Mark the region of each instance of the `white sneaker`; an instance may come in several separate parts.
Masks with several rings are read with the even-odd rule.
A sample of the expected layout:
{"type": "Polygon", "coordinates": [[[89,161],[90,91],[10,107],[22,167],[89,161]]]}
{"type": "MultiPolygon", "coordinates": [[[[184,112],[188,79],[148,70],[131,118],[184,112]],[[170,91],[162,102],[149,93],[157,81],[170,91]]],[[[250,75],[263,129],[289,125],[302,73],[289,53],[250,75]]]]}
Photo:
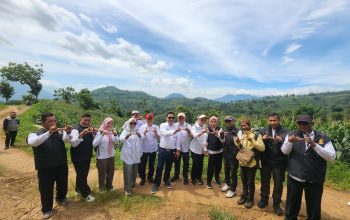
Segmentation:
{"type": "Polygon", "coordinates": [[[131,196],[131,193],[130,192],[126,192],[125,190],[125,196],[131,196]]]}
{"type": "Polygon", "coordinates": [[[50,217],[54,214],[53,213],[52,210],[48,211],[44,213],[43,214],[42,219],[47,219],[52,218],[50,217]]]}
{"type": "Polygon", "coordinates": [[[91,202],[95,201],[95,197],[91,196],[93,195],[88,195],[86,198],[86,202],[91,202]]]}
{"type": "Polygon", "coordinates": [[[222,187],[221,191],[224,192],[228,191],[230,188],[230,186],[226,184],[222,187]]]}
{"type": "Polygon", "coordinates": [[[231,190],[230,190],[226,193],[225,197],[227,198],[231,198],[235,196],[237,194],[231,190]]]}

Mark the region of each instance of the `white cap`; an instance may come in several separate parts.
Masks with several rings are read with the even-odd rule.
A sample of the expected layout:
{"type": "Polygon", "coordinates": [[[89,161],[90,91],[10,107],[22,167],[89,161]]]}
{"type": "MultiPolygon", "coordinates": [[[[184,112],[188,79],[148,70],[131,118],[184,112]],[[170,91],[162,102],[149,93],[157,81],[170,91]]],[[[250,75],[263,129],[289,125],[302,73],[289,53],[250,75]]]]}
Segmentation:
{"type": "Polygon", "coordinates": [[[132,112],[132,116],[134,114],[139,114],[139,111],[135,110],[133,110],[132,112]]]}
{"type": "Polygon", "coordinates": [[[184,117],[185,118],[186,117],[185,113],[181,112],[179,113],[178,113],[177,117],[179,118],[180,117],[184,117]]]}
{"type": "Polygon", "coordinates": [[[198,119],[206,118],[206,115],[202,114],[199,116],[198,115],[198,119]]]}

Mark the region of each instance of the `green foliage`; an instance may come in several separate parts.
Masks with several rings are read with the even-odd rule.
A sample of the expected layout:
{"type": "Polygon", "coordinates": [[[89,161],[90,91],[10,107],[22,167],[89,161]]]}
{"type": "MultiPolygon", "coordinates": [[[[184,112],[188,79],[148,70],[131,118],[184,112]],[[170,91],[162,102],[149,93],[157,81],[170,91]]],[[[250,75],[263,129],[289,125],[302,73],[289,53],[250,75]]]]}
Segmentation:
{"type": "Polygon", "coordinates": [[[210,209],[209,207],[208,214],[210,219],[215,220],[237,220],[237,217],[225,211],[221,211],[219,208],[215,207],[211,207],[210,209]]]}
{"type": "Polygon", "coordinates": [[[79,105],[85,110],[87,110],[94,109],[96,106],[94,102],[93,98],[90,91],[87,89],[83,89],[76,95],[78,102],[79,100],[79,105]]]}
{"type": "Polygon", "coordinates": [[[0,84],[0,93],[1,97],[2,97],[6,100],[6,104],[10,98],[14,95],[14,89],[9,83],[5,81],[1,81],[0,84]]]}
{"type": "Polygon", "coordinates": [[[32,94],[37,98],[42,88],[42,83],[41,85],[40,80],[43,74],[42,64],[40,65],[35,65],[35,67],[30,66],[28,63],[20,64],[19,64],[11,62],[6,66],[1,68],[0,71],[2,77],[10,81],[13,81],[28,85],[30,89],[28,92],[32,94]]]}
{"type": "Polygon", "coordinates": [[[326,181],[326,185],[328,185],[332,187],[333,188],[340,190],[349,191],[350,187],[350,165],[347,163],[343,163],[339,161],[333,161],[329,163],[328,164],[327,174],[326,181]]]}
{"type": "Polygon", "coordinates": [[[67,103],[71,103],[74,98],[76,97],[77,93],[76,93],[74,88],[69,86],[65,88],[60,88],[56,90],[54,90],[54,96],[57,99],[61,98],[62,99],[67,103]]]}

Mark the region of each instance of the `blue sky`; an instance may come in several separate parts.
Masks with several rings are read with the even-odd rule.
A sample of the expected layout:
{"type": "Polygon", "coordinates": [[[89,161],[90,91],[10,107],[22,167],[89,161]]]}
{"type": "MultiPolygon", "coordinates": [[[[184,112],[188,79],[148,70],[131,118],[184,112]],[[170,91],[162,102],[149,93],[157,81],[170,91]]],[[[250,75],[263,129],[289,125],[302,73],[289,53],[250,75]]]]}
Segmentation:
{"type": "Polygon", "coordinates": [[[199,97],[214,98],[229,94],[250,94],[259,96],[289,94],[303,94],[311,92],[350,90],[350,1],[346,0],[264,0],[230,0],[161,1],[153,0],[124,1],[104,0],[97,1],[37,0],[25,0],[19,1],[1,0],[0,5],[0,26],[1,30],[0,37],[0,67],[10,62],[37,64],[42,63],[44,67],[44,76],[42,80],[45,90],[52,91],[56,88],[72,86],[78,90],[85,88],[93,89],[110,85],[129,90],[141,90],[158,97],[163,97],[174,92],[182,93],[188,97],[199,97]]]}

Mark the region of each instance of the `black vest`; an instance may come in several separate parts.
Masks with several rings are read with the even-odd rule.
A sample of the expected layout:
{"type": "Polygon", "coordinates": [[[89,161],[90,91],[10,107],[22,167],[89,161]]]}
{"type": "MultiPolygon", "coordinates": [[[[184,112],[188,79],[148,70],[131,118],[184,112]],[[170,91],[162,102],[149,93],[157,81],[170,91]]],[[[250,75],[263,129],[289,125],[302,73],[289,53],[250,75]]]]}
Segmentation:
{"type": "MultiPolygon", "coordinates": [[[[261,153],[261,159],[263,164],[267,164],[273,167],[280,167],[284,168],[287,166],[288,156],[284,154],[281,150],[282,145],[285,138],[288,133],[288,130],[280,126],[276,128],[276,135],[280,136],[282,140],[282,142],[278,142],[270,139],[271,140],[264,140],[265,150],[265,151],[261,153]]],[[[272,129],[270,126],[261,130],[262,136],[266,134],[270,136],[272,136],[272,129]]]]}
{"type": "MultiPolygon", "coordinates": [[[[306,146],[304,141],[298,141],[293,143],[291,152],[289,156],[288,163],[288,170],[289,174],[298,178],[314,183],[323,183],[325,179],[326,172],[327,166],[327,161],[317,154],[317,153],[311,146],[305,151],[306,146]]],[[[323,134],[319,132],[314,130],[315,137],[314,140],[317,144],[324,148],[326,143],[330,141],[329,137],[328,137],[323,134]]],[[[303,134],[299,131],[295,133],[299,138],[304,138],[303,134]]]]}
{"type": "Polygon", "coordinates": [[[239,129],[235,127],[230,127],[224,132],[228,132],[227,133],[225,137],[225,141],[223,145],[223,155],[225,159],[235,159],[237,154],[239,150],[235,144],[234,141],[234,137],[237,136],[239,129]]]}
{"type": "MultiPolygon", "coordinates": [[[[221,142],[219,138],[212,133],[209,133],[208,136],[208,142],[207,140],[208,144],[207,149],[214,151],[217,151],[222,149],[223,147],[221,142]]],[[[209,126],[209,132],[213,132],[215,130],[212,130],[209,126]]],[[[218,131],[221,129],[218,127],[217,126],[216,131],[218,131]]]]}
{"type": "MultiPolygon", "coordinates": [[[[35,167],[36,170],[51,168],[67,164],[67,157],[65,145],[63,140],[62,139],[63,135],[56,132],[56,133],[51,134],[48,139],[43,142],[43,143],[36,147],[32,147],[34,153],[35,167]]],[[[46,129],[42,128],[35,133],[39,135],[46,133],[47,131],[46,129]]]]}
{"type": "MultiPolygon", "coordinates": [[[[83,140],[79,145],[75,147],[71,147],[70,150],[72,162],[74,163],[78,162],[91,160],[91,159],[93,155],[93,140],[94,138],[92,133],[88,133],[82,137],[83,140]]],[[[78,130],[79,134],[85,129],[80,123],[73,128],[78,130]]]]}

